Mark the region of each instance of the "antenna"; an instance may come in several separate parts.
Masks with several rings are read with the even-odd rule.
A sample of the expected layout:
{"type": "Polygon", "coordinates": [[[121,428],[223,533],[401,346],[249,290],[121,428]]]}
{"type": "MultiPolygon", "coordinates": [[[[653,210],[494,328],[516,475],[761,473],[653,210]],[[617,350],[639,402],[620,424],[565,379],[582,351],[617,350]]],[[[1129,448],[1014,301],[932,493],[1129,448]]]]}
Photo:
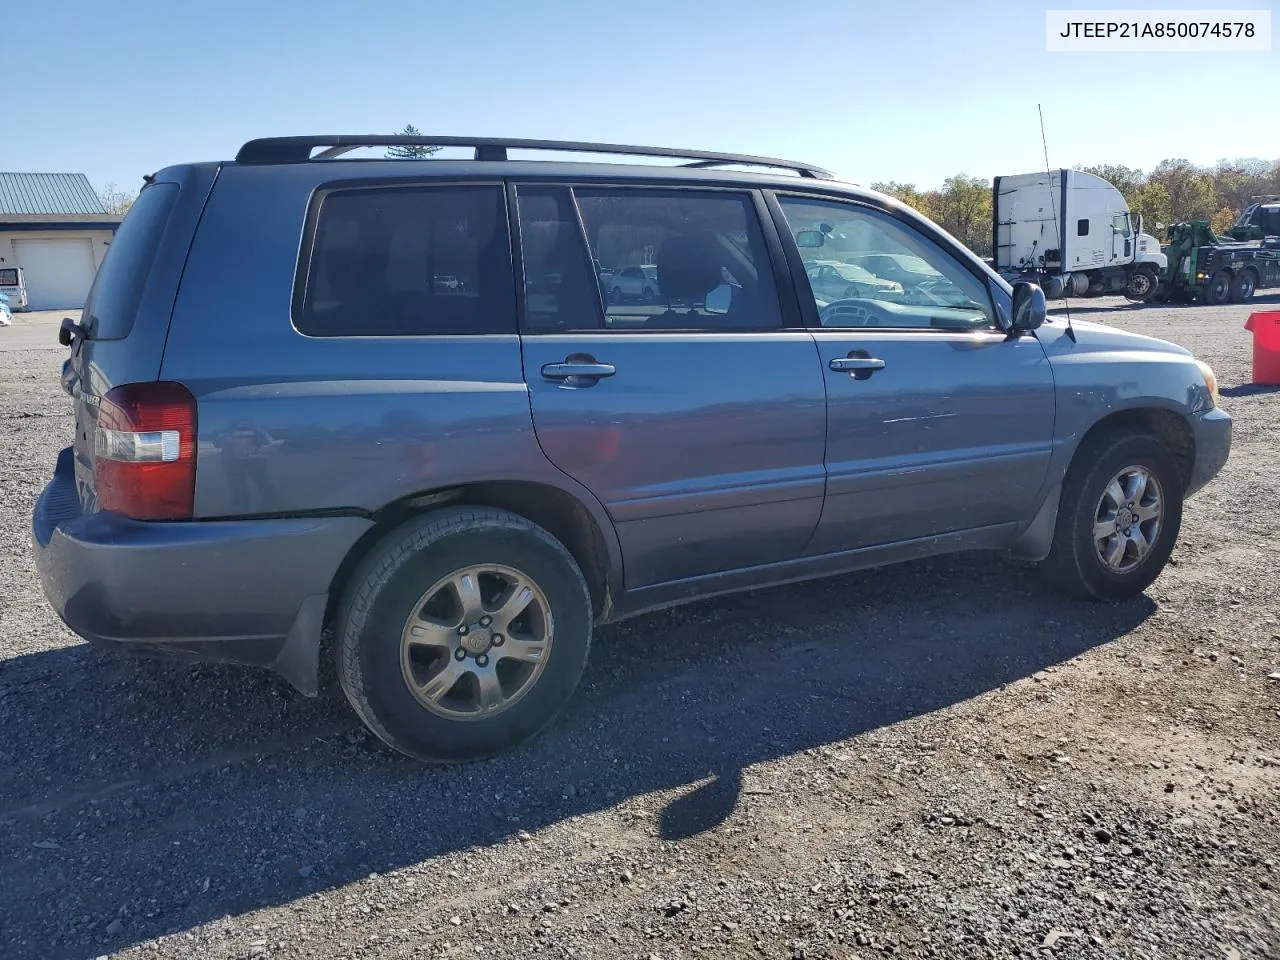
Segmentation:
{"type": "MultiPolygon", "coordinates": [[[[1046,185],[1050,195],[1051,210],[1053,214],[1055,232],[1059,237],[1061,241],[1064,237],[1059,225],[1059,215],[1054,200],[1054,196],[1043,116],[1042,106],[1037,103],[1047,176],[1049,180],[1046,185]]],[[[1069,298],[1065,284],[1063,293],[1066,316],[1066,335],[1075,343],[1077,339],[1072,325],[1069,298]]],[[[1065,269],[1065,243],[1060,241],[1059,257],[1061,266],[1065,269]]]]}

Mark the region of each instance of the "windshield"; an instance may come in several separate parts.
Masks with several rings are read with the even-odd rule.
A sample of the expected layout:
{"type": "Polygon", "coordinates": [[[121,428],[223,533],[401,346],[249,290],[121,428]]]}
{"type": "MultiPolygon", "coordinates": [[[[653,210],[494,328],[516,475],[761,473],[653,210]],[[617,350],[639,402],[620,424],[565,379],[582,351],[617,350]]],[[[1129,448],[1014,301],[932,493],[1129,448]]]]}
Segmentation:
{"type": "Polygon", "coordinates": [[[1245,208],[1245,209],[1234,225],[1236,227],[1244,227],[1249,225],[1253,214],[1259,209],[1260,204],[1253,204],[1245,208]]]}

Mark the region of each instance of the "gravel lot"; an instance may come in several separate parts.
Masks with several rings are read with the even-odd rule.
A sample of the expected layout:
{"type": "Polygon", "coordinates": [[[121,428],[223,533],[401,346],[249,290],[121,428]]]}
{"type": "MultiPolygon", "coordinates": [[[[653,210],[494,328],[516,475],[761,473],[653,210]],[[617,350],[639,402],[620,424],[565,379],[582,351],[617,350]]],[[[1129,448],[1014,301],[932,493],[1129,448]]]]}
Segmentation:
{"type": "Polygon", "coordinates": [[[24,317],[0,333],[0,956],[11,960],[97,957],[784,957],[1059,957],[1244,958],[1280,955],[1280,681],[1280,511],[1280,391],[1249,387],[1248,307],[1135,308],[1111,300],[1077,306],[1076,314],[1181,342],[1215,366],[1237,428],[1232,458],[1220,479],[1189,503],[1174,563],[1145,597],[1113,608],[1066,602],[1045,591],[1030,571],[987,554],[955,557],[698,604],[603,630],[577,699],[551,731],[519,751],[481,764],[433,770],[398,759],[366,736],[337,692],[310,702],[267,674],[214,666],[189,667],[99,654],[76,640],[45,607],[28,553],[29,511],[71,429],[52,317],[24,317]]]}

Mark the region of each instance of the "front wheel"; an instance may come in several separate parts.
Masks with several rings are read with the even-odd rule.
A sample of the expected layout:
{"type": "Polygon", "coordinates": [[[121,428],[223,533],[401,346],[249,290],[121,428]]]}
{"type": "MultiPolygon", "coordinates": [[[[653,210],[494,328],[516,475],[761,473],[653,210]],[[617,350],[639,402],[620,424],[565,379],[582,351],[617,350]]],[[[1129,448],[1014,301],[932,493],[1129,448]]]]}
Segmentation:
{"type": "Polygon", "coordinates": [[[1232,279],[1230,272],[1222,269],[1212,276],[1202,291],[1202,302],[1209,305],[1223,305],[1229,302],[1231,293],[1232,279]]]}
{"type": "Polygon", "coordinates": [[[344,595],[338,623],[339,678],[350,703],[369,729],[392,748],[423,761],[462,761],[488,756],[520,743],[546,726],[570,697],[584,669],[592,635],[592,609],[584,577],[566,548],[542,528],[510,512],[479,507],[448,509],[412,520],[386,537],[361,563],[344,595]]]}
{"type": "Polygon", "coordinates": [[[1125,290],[1125,295],[1127,299],[1137,302],[1147,302],[1155,296],[1159,285],[1158,277],[1155,270],[1149,267],[1140,267],[1132,272],[1128,278],[1125,290]]]}
{"type": "Polygon", "coordinates": [[[1051,584],[1073,596],[1104,601],[1119,601],[1139,594],[1159,576],[1171,553],[1181,525],[1184,486],[1176,463],[1166,447],[1150,435],[1108,431],[1087,440],[1078,451],[1064,481],[1053,545],[1041,569],[1051,584]]]}

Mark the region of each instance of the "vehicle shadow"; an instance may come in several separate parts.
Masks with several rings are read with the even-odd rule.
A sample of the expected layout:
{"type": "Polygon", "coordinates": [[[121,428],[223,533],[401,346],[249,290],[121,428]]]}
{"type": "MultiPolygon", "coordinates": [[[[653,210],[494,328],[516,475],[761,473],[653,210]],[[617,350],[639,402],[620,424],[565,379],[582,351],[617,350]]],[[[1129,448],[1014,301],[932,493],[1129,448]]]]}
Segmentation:
{"type": "Polygon", "coordinates": [[[1138,302],[1127,302],[1115,305],[1090,305],[1086,301],[1073,301],[1069,307],[1060,305],[1054,300],[1048,311],[1049,317],[1065,319],[1068,313],[1072,316],[1097,313],[1116,314],[1122,314],[1140,311],[1149,305],[1138,302]]]}
{"type": "MultiPolygon", "coordinates": [[[[1064,318],[1069,311],[1072,316],[1093,314],[1097,313],[1121,315],[1126,313],[1137,312],[1152,308],[1165,309],[1195,309],[1205,305],[1199,303],[1176,300],[1154,301],[1146,303],[1140,302],[1127,302],[1119,304],[1102,305],[1090,302],[1088,298],[1071,300],[1068,308],[1059,301],[1049,301],[1049,316],[1056,318],[1064,318]]],[[[1264,295],[1259,293],[1246,304],[1231,303],[1232,307],[1249,306],[1266,310],[1273,304],[1280,304],[1280,294],[1272,294],[1264,295]]]]}
{"type": "Polygon", "coordinates": [[[118,657],[79,645],[5,661],[0,669],[0,939],[9,960],[90,957],[221,918],[274,905],[471,847],[490,845],[657,791],[683,791],[656,814],[662,837],[689,838],[724,822],[738,803],[751,767],[966,701],[1123,635],[1153,613],[1147,597],[1114,606],[1070,603],[1043,591],[1026,571],[986,555],[964,555],[731,597],[635,619],[600,631],[590,666],[572,704],[550,730],[529,744],[487,762],[430,769],[399,758],[365,735],[338,697],[306,700],[269,675],[209,665],[193,667],[118,657]]]}
{"type": "Polygon", "coordinates": [[[1220,395],[1228,397],[1241,397],[1280,392],[1280,384],[1261,384],[1251,383],[1219,388],[1220,395]]]}

